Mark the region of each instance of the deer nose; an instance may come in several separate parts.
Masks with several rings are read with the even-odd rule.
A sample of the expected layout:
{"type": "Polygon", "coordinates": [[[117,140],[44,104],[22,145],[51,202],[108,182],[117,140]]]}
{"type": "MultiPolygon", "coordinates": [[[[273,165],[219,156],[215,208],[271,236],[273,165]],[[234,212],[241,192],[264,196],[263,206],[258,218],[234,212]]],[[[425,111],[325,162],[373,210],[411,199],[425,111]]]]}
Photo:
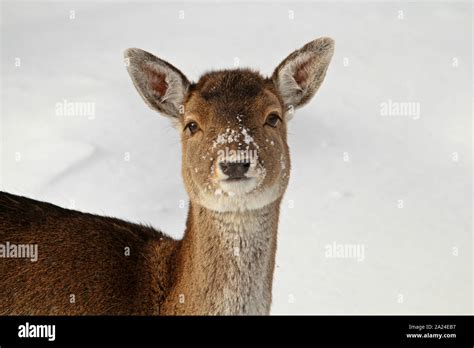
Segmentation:
{"type": "Polygon", "coordinates": [[[250,167],[250,162],[220,162],[219,165],[223,173],[228,176],[228,179],[240,179],[245,178],[245,175],[250,167]]]}

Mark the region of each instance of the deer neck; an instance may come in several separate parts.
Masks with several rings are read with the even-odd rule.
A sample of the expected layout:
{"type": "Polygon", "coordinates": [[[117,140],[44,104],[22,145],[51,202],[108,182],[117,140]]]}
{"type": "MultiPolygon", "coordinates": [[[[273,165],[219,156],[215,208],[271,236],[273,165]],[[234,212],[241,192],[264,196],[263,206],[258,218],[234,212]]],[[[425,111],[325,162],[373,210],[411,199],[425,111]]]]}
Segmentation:
{"type": "Polygon", "coordinates": [[[253,210],[242,212],[218,212],[207,209],[199,205],[191,203],[188,218],[186,231],[180,252],[182,281],[187,282],[186,286],[182,287],[183,293],[188,293],[189,307],[193,313],[224,314],[268,314],[270,310],[272,283],[275,259],[277,231],[279,212],[279,200],[257,210],[253,210]]]}

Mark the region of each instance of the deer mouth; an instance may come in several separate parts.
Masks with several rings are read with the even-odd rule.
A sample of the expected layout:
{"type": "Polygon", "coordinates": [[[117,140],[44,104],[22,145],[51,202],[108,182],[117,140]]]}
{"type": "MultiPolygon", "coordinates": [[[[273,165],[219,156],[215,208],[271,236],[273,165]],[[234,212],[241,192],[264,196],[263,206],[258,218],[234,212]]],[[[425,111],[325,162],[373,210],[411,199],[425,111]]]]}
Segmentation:
{"type": "Polygon", "coordinates": [[[247,177],[243,177],[233,178],[228,178],[219,180],[219,185],[222,190],[232,196],[234,194],[245,194],[250,192],[254,190],[257,185],[257,180],[253,177],[247,177]]]}
{"type": "Polygon", "coordinates": [[[254,178],[244,177],[240,177],[238,178],[229,178],[221,180],[221,182],[235,183],[247,181],[252,179],[254,178]]]}

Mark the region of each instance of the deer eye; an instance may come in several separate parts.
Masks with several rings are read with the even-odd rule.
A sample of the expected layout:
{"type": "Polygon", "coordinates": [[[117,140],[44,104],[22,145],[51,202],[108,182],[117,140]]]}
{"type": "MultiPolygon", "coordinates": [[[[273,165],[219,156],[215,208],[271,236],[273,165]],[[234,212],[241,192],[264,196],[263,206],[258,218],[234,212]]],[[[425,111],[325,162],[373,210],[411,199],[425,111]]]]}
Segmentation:
{"type": "Polygon", "coordinates": [[[190,122],[185,126],[184,130],[189,130],[187,131],[191,134],[189,135],[194,135],[199,129],[199,127],[197,123],[195,122],[190,122]]]}
{"type": "Polygon", "coordinates": [[[276,127],[281,120],[280,116],[276,113],[270,113],[267,117],[265,124],[270,126],[274,128],[276,128],[276,127]]]}

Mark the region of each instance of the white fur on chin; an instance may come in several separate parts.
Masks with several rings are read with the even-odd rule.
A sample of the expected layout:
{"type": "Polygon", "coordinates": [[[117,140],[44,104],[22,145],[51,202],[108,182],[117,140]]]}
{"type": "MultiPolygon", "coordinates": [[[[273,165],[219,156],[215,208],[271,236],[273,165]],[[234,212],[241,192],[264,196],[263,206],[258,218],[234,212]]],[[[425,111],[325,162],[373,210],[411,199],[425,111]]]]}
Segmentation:
{"type": "Polygon", "coordinates": [[[276,201],[280,197],[281,193],[278,184],[274,184],[273,186],[262,191],[257,188],[253,191],[246,193],[232,195],[227,192],[223,191],[219,194],[201,193],[199,203],[206,208],[218,212],[242,212],[260,209],[276,201]]]}

